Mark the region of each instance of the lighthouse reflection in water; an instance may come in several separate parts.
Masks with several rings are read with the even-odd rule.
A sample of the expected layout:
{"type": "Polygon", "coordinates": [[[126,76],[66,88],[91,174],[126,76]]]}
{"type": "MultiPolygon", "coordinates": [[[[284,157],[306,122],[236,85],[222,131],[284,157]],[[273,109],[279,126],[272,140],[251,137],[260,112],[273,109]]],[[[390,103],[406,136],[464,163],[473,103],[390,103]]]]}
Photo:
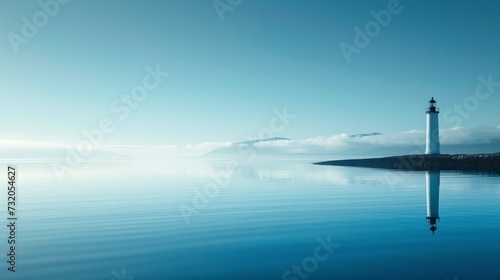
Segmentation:
{"type": "Polygon", "coordinates": [[[440,171],[426,171],[426,196],[427,214],[426,219],[430,225],[430,229],[433,235],[437,229],[437,221],[439,221],[439,199],[440,177],[440,171]]]}

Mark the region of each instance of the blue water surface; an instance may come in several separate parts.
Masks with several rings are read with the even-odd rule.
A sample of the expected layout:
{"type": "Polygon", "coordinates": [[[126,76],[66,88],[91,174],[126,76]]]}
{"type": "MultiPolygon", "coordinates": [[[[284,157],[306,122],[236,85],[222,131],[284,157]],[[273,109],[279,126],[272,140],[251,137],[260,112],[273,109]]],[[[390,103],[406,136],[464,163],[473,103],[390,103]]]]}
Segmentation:
{"type": "MultiPolygon", "coordinates": [[[[58,181],[50,163],[16,163],[19,169],[18,190],[17,260],[15,273],[7,271],[7,227],[0,230],[1,279],[145,279],[385,279],[436,279],[500,279],[500,176],[489,175],[440,172],[438,228],[433,236],[426,218],[426,187],[425,172],[416,172],[312,165],[310,159],[300,159],[243,161],[190,159],[83,163],[58,181]]],[[[2,199],[0,209],[6,208],[6,199],[2,199]]]]}

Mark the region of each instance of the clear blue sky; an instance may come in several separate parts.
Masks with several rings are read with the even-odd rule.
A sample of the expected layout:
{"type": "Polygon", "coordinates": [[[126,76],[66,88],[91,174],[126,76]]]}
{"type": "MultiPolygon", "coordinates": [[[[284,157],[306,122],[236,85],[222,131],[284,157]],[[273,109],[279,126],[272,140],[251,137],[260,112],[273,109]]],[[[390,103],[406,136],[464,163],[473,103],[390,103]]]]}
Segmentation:
{"type": "MultiPolygon", "coordinates": [[[[9,31],[21,35],[24,16],[31,21],[34,14],[42,10],[37,1],[0,0],[0,87],[2,118],[0,139],[34,140],[75,143],[82,138],[81,130],[95,128],[103,117],[110,117],[116,125],[115,131],[105,139],[105,144],[182,144],[207,141],[236,141],[245,140],[267,126],[274,108],[287,107],[296,117],[280,136],[297,139],[342,133],[394,132],[416,129],[423,130],[425,126],[425,107],[431,96],[435,97],[442,112],[452,109],[453,104],[462,104],[479,83],[477,77],[492,74],[495,81],[500,81],[500,38],[498,34],[500,1],[401,1],[402,12],[392,15],[391,22],[358,54],[353,54],[351,63],[347,62],[339,46],[342,41],[354,45],[355,26],[362,28],[374,18],[369,11],[387,9],[388,1],[291,1],[245,0],[231,12],[226,12],[222,22],[211,1],[120,1],[74,0],[60,7],[59,12],[15,53],[9,38],[9,31]],[[111,102],[140,84],[146,73],[145,67],[158,65],[171,75],[122,121],[110,109],[111,102]]],[[[461,118],[463,127],[499,126],[500,86],[496,91],[466,118],[461,118]]],[[[450,128],[457,123],[442,121],[441,128],[450,128]]]]}

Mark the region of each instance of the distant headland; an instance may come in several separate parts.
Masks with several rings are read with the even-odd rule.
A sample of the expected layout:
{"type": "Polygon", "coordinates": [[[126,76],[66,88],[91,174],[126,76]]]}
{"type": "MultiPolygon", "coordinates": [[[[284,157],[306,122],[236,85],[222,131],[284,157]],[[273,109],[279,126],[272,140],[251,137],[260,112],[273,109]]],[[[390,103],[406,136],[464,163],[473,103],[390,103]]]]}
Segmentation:
{"type": "Polygon", "coordinates": [[[319,165],[346,166],[376,168],[407,170],[422,171],[445,170],[466,171],[475,172],[500,173],[500,152],[489,154],[459,154],[455,155],[441,154],[407,155],[378,158],[356,159],[352,159],[328,161],[313,163],[319,165]]]}

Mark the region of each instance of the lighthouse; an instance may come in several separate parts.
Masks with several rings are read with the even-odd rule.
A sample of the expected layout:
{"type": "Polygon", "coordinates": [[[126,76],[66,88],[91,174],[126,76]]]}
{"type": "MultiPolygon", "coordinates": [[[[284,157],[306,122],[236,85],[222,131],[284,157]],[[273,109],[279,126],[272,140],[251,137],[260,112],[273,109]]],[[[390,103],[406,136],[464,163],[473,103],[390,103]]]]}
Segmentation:
{"type": "Polygon", "coordinates": [[[430,226],[430,231],[431,229],[433,235],[437,228],[436,224],[439,219],[439,199],[440,177],[440,171],[426,171],[426,196],[427,214],[426,218],[430,226]]]}
{"type": "Polygon", "coordinates": [[[436,106],[436,102],[433,97],[429,102],[429,106],[426,110],[427,119],[426,138],[426,149],[425,154],[440,154],[439,130],[438,118],[439,110],[436,106]]]}

